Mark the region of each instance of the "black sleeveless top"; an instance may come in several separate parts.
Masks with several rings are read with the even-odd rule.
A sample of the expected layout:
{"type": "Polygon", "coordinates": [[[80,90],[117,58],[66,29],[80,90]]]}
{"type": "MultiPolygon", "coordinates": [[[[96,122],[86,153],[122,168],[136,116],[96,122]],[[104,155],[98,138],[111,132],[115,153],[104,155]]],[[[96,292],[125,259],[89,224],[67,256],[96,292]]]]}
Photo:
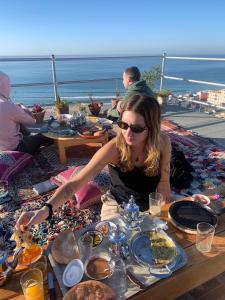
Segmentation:
{"type": "Polygon", "coordinates": [[[147,176],[144,172],[144,168],[139,167],[135,167],[130,171],[122,172],[120,168],[109,164],[108,166],[111,180],[110,192],[116,199],[119,204],[123,202],[128,202],[131,195],[133,195],[137,204],[139,205],[141,211],[149,209],[149,194],[156,191],[157,186],[160,180],[160,174],[153,176],[147,176]]]}

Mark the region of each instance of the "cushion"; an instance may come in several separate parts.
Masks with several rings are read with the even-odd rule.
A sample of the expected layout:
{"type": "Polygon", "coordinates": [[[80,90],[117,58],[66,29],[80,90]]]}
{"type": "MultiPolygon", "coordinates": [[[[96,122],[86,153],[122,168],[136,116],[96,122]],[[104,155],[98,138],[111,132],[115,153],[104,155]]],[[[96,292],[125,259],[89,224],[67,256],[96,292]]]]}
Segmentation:
{"type": "Polygon", "coordinates": [[[17,151],[0,151],[0,180],[4,181],[8,181],[11,177],[23,169],[29,162],[32,158],[32,155],[25,153],[17,151]]]}
{"type": "MultiPolygon", "coordinates": [[[[83,209],[89,207],[89,206],[97,203],[100,202],[101,196],[109,189],[110,185],[110,177],[108,172],[108,168],[106,167],[97,175],[90,181],[81,188],[81,189],[74,193],[75,198],[77,203],[76,206],[79,209],[83,209]]],[[[51,178],[52,183],[53,183],[59,186],[65,183],[66,182],[81,171],[85,166],[84,165],[82,166],[72,167],[58,174],[58,175],[51,178]]]]}

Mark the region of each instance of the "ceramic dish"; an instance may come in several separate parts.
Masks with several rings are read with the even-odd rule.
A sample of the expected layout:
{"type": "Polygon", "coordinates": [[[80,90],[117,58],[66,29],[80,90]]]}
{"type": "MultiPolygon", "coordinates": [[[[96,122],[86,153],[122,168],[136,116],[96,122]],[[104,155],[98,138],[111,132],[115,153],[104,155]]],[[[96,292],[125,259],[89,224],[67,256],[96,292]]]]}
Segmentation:
{"type": "Polygon", "coordinates": [[[216,226],[218,221],[218,218],[215,212],[209,207],[198,202],[194,201],[184,200],[183,200],[172,203],[170,207],[169,206],[168,216],[172,224],[180,230],[186,232],[186,233],[195,234],[197,233],[197,224],[201,222],[205,222],[210,224],[214,226],[216,226]]]}
{"type": "Polygon", "coordinates": [[[85,232],[84,232],[82,236],[80,237],[85,241],[86,237],[88,240],[90,236],[92,238],[93,246],[94,248],[100,245],[103,239],[103,237],[102,233],[97,230],[89,230],[85,232]]]}
{"type": "Polygon", "coordinates": [[[104,236],[102,237],[108,236],[110,232],[114,229],[116,229],[116,224],[110,221],[101,221],[103,222],[99,222],[96,226],[95,228],[104,236]]]}
{"type": "Polygon", "coordinates": [[[150,266],[154,265],[160,267],[168,266],[170,268],[173,266],[177,256],[177,250],[176,246],[174,242],[164,231],[160,230],[161,231],[146,231],[138,233],[132,238],[131,243],[130,249],[132,254],[137,261],[138,262],[143,265],[150,266]]]}
{"type": "Polygon", "coordinates": [[[110,266],[109,259],[107,256],[101,255],[103,256],[93,256],[91,257],[86,261],[84,269],[85,269],[85,274],[90,278],[96,280],[102,280],[108,278],[111,274],[111,270],[110,266]]]}
{"type": "Polygon", "coordinates": [[[105,131],[106,130],[95,131],[87,130],[87,132],[91,132],[89,134],[85,134],[84,135],[85,131],[81,131],[80,133],[78,130],[78,135],[84,138],[95,139],[100,137],[104,135],[105,131]],[[100,132],[99,135],[93,135],[97,133],[100,132]]]}
{"type": "Polygon", "coordinates": [[[71,287],[80,282],[83,276],[84,272],[84,267],[82,261],[78,259],[74,259],[67,265],[63,273],[63,277],[62,278],[64,286],[71,287]]]}
{"type": "Polygon", "coordinates": [[[19,254],[18,261],[18,266],[29,266],[34,263],[38,261],[42,255],[43,251],[42,247],[36,244],[33,244],[30,248],[26,249],[24,248],[20,255],[19,254]],[[36,255],[33,254],[36,252],[36,255]]]}

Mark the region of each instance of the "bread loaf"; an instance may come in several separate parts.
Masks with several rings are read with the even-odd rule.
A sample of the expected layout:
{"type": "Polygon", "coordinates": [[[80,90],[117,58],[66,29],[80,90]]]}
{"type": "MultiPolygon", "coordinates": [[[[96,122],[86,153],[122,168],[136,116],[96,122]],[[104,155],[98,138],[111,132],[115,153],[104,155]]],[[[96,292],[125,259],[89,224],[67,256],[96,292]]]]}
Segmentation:
{"type": "Polygon", "coordinates": [[[89,281],[82,282],[78,284],[73,287],[67,292],[63,298],[63,300],[86,300],[84,299],[93,300],[116,300],[116,298],[115,294],[111,288],[105,284],[99,281],[91,280],[87,280],[89,281]]]}
{"type": "Polygon", "coordinates": [[[79,252],[77,242],[75,238],[74,233],[70,230],[66,230],[62,232],[61,232],[57,238],[54,241],[51,248],[51,252],[54,259],[54,260],[60,264],[67,264],[73,259],[79,258],[79,252]]]}

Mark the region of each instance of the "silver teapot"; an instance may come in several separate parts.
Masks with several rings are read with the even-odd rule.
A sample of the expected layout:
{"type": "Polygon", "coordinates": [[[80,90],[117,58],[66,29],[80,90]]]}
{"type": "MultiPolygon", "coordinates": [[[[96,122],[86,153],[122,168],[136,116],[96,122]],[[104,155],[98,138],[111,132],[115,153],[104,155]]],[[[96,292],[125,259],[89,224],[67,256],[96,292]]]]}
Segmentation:
{"type": "Polygon", "coordinates": [[[136,229],[140,227],[140,223],[143,221],[143,217],[140,216],[140,212],[139,207],[135,202],[134,196],[132,194],[131,197],[129,199],[128,203],[123,202],[123,203],[120,207],[120,214],[124,222],[127,229],[130,230],[136,229]]]}
{"type": "Polygon", "coordinates": [[[22,248],[18,248],[15,252],[13,256],[13,259],[9,264],[8,259],[8,255],[7,251],[4,251],[0,250],[0,286],[4,285],[5,282],[12,276],[13,270],[14,269],[15,269],[18,263],[18,257],[22,250],[22,248]]]}
{"type": "Polygon", "coordinates": [[[126,259],[129,255],[129,247],[127,241],[127,237],[125,233],[121,230],[119,225],[117,223],[116,228],[113,228],[109,236],[110,246],[109,251],[115,256],[119,256],[126,259]]]}

